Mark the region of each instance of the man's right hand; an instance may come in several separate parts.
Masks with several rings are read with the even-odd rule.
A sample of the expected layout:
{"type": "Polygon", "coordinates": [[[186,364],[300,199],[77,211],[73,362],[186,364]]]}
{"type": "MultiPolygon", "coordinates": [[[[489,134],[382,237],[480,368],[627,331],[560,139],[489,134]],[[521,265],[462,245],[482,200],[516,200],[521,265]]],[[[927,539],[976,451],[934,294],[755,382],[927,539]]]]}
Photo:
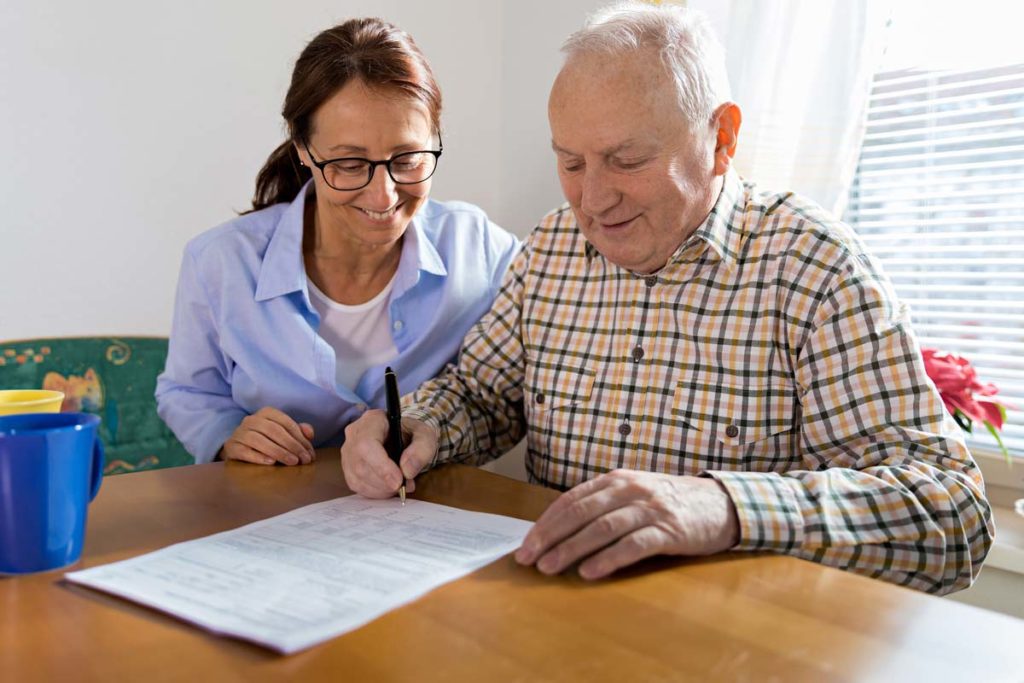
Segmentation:
{"type": "Polygon", "coordinates": [[[406,445],[401,457],[401,471],[388,456],[384,446],[388,430],[387,414],[382,410],[370,410],[357,420],[349,424],[345,431],[345,440],[340,453],[341,463],[346,483],[353,492],[369,498],[388,498],[394,496],[404,481],[408,493],[415,490],[414,477],[433,461],[438,445],[438,434],[432,426],[413,418],[402,418],[403,441],[406,445]]]}
{"type": "Polygon", "coordinates": [[[287,465],[308,464],[316,458],[312,442],[314,431],[311,425],[304,423],[298,423],[280,410],[270,407],[264,407],[255,413],[244,418],[240,424],[224,444],[219,454],[222,460],[239,460],[258,464],[271,465],[277,462],[287,465]]]}

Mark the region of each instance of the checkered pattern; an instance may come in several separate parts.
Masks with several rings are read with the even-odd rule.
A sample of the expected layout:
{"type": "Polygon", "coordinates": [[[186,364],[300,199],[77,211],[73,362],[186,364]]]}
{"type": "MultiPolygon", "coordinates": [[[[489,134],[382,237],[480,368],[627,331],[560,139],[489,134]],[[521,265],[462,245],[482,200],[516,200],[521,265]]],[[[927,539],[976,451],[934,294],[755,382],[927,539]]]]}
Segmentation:
{"type": "Polygon", "coordinates": [[[730,172],[712,214],[655,276],[638,276],[608,262],[585,241],[567,205],[545,217],[514,264],[492,309],[467,335],[458,365],[408,398],[407,414],[433,423],[443,434],[437,461],[483,462],[504,452],[527,433],[527,468],[532,481],[563,490],[615,468],[715,477],[726,487],[738,508],[742,549],[784,552],[928,591],[947,592],[970,584],[987,552],[994,531],[981,476],[925,373],[918,346],[890,284],[849,228],[793,194],[762,194],[730,172]]]}

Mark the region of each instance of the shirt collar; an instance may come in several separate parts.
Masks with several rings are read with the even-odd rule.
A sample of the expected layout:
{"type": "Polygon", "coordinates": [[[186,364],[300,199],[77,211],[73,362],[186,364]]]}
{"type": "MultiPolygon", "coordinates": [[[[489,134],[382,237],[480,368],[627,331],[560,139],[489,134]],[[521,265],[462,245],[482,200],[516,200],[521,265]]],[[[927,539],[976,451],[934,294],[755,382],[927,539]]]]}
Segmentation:
{"type": "Polygon", "coordinates": [[[423,215],[424,211],[428,209],[429,205],[421,208],[416,214],[404,235],[401,256],[393,292],[393,298],[397,299],[419,282],[421,271],[441,277],[447,276],[448,272],[440,255],[432,241],[428,237],[422,225],[424,220],[423,215]]]}
{"type": "Polygon", "coordinates": [[[733,263],[737,261],[744,235],[743,230],[743,208],[744,186],[738,174],[731,167],[723,177],[722,189],[711,211],[705,220],[690,237],[683,242],[669,260],[670,263],[680,260],[684,254],[689,254],[696,242],[703,242],[723,261],[733,263]]]}
{"type": "MultiPolygon", "coordinates": [[[[262,301],[299,291],[305,291],[307,280],[302,254],[303,224],[306,199],[311,190],[312,180],[307,182],[281,216],[264,255],[255,296],[256,301],[262,301]]],[[[405,234],[400,262],[395,284],[399,294],[418,282],[418,272],[422,271],[443,277],[447,275],[447,270],[439,253],[422,228],[424,206],[417,212],[405,234]]]]}
{"type": "MultiPolygon", "coordinates": [[[[678,262],[691,253],[695,244],[700,242],[711,248],[718,258],[728,262],[733,262],[737,259],[743,236],[742,223],[742,203],[744,192],[743,182],[735,171],[731,169],[724,175],[722,189],[716,202],[708,216],[698,229],[678,247],[668,260],[668,263],[678,262]]],[[[600,253],[589,241],[584,241],[585,255],[589,261],[600,253]]]]}
{"type": "Polygon", "coordinates": [[[261,267],[255,295],[256,301],[262,301],[305,289],[306,279],[302,250],[303,226],[306,197],[312,186],[311,180],[306,183],[280,217],[266,250],[261,267]]]}
{"type": "Polygon", "coordinates": [[[406,232],[403,246],[402,263],[415,264],[415,269],[439,276],[447,276],[448,272],[441,256],[434,244],[428,237],[424,228],[426,221],[424,214],[431,211],[433,202],[427,201],[414,216],[409,229],[406,232]]]}

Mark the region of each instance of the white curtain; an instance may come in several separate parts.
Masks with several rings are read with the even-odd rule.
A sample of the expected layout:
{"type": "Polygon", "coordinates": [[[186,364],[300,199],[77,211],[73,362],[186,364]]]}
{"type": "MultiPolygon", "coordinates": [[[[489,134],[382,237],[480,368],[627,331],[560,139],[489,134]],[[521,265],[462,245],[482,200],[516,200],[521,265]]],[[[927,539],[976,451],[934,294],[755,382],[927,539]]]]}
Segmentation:
{"type": "Polygon", "coordinates": [[[739,173],[765,189],[792,190],[811,198],[839,216],[844,208],[859,156],[872,77],[881,61],[889,9],[888,0],[731,0],[724,40],[733,98],[744,114],[735,161],[739,173]]]}

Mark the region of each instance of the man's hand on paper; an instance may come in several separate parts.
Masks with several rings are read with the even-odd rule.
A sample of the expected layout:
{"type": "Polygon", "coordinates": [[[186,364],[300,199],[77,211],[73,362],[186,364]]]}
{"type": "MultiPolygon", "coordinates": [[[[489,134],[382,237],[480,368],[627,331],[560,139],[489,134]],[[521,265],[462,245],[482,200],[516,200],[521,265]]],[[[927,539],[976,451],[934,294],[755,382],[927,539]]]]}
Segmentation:
{"type": "Polygon", "coordinates": [[[708,555],[727,550],[739,542],[739,529],[735,506],[724,488],[713,479],[623,470],[616,470],[579,485],[559,497],[544,513],[530,531],[515,556],[519,564],[534,565],[544,574],[556,574],[583,559],[577,571],[585,579],[602,578],[622,568],[654,555],[708,555]]]}
{"type": "Polygon", "coordinates": [[[307,464],[316,459],[312,441],[314,434],[313,427],[306,423],[298,423],[284,412],[272,407],[264,407],[255,413],[244,418],[222,447],[219,455],[222,460],[239,460],[258,464],[271,465],[277,462],[287,465],[307,464]]]}
{"type": "Polygon", "coordinates": [[[433,427],[413,418],[402,418],[403,436],[406,446],[402,454],[400,470],[388,456],[384,446],[388,430],[387,416],[384,410],[370,410],[345,428],[345,441],[340,451],[341,463],[346,483],[353,492],[369,498],[386,498],[394,496],[401,485],[404,476],[407,493],[415,490],[414,478],[432,461],[438,446],[438,435],[433,427]]]}

